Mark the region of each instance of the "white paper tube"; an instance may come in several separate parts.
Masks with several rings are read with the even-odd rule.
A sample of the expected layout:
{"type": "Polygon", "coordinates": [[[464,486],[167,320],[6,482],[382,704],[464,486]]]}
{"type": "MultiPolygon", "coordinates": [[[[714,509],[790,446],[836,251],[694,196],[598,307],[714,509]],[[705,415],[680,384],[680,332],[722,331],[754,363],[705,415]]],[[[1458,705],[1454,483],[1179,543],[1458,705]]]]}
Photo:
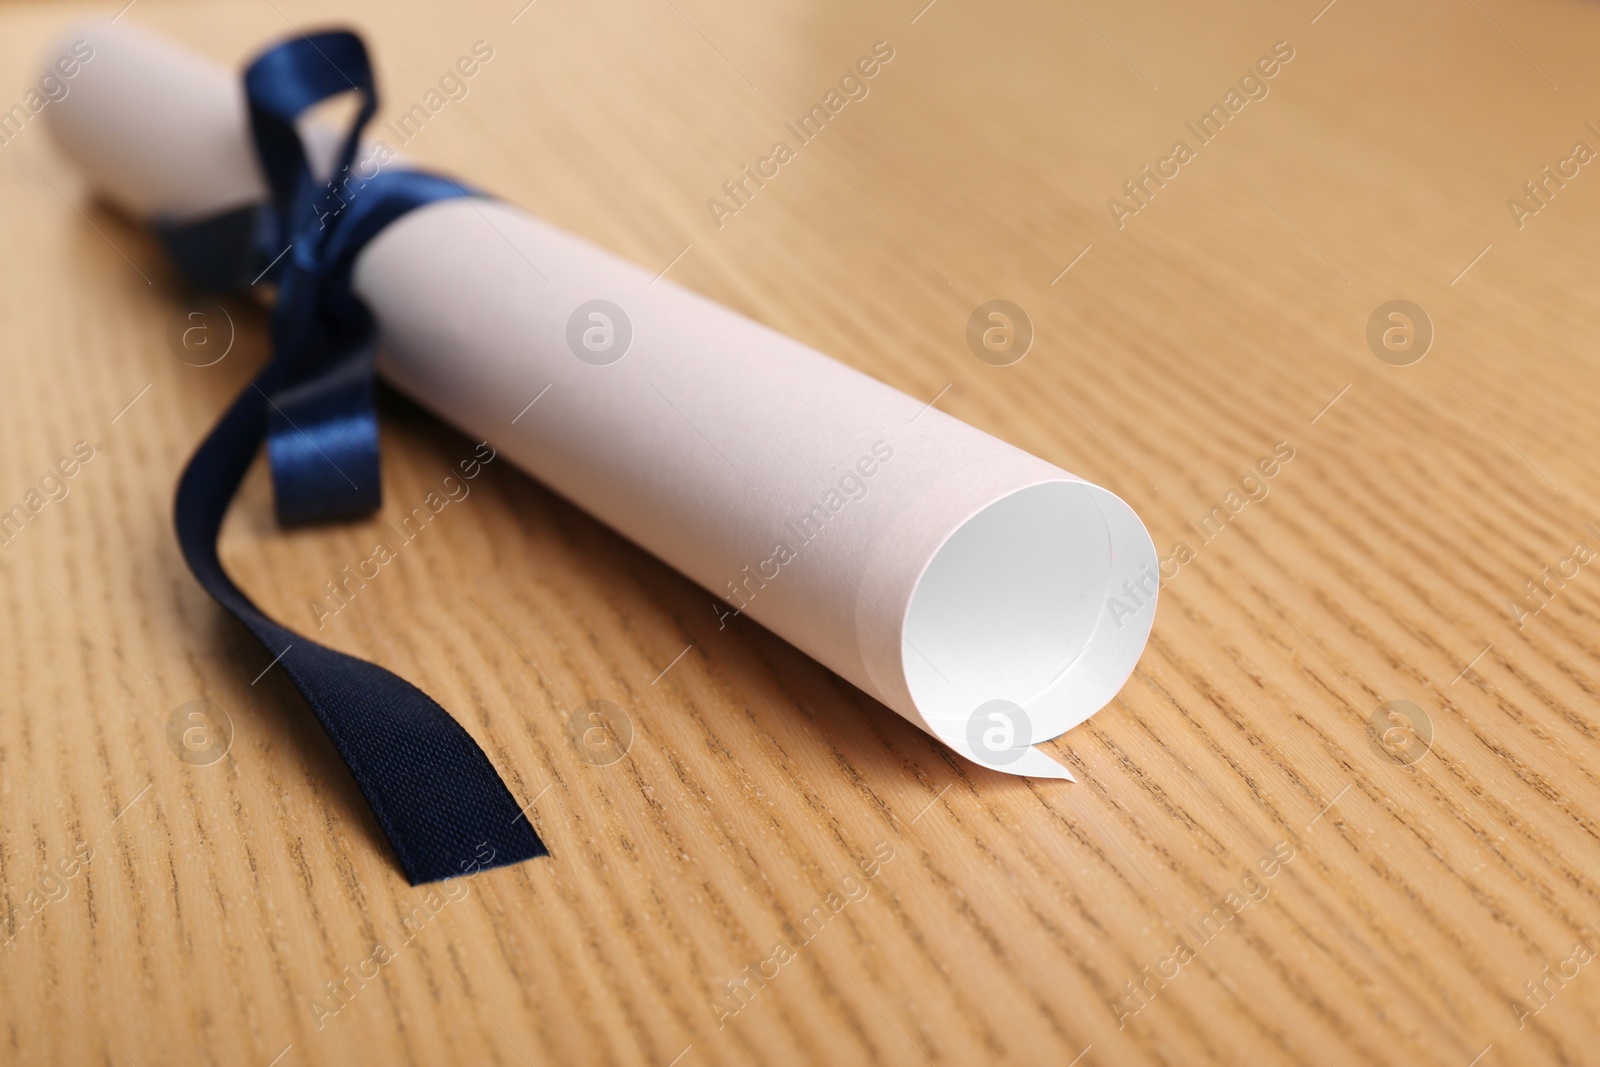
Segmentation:
{"type": "MultiPolygon", "coordinates": [[[[354,283],[382,326],[381,372],[394,385],[475,437],[488,438],[517,465],[717,595],[723,613],[739,609],[975,762],[1024,775],[1071,777],[1031,744],[1057,736],[1108,703],[1130,675],[1147,640],[1155,613],[1157,556],[1142,522],[1120,498],[698,295],[674,285],[506,204],[474,199],[438,203],[410,213],[386,229],[359,258],[354,283]]],[[[103,195],[137,217],[191,219],[264,199],[238,75],[133,27],[95,24],[75,28],[50,59],[86,39],[95,52],[45,114],[59,144],[103,195]]]]}

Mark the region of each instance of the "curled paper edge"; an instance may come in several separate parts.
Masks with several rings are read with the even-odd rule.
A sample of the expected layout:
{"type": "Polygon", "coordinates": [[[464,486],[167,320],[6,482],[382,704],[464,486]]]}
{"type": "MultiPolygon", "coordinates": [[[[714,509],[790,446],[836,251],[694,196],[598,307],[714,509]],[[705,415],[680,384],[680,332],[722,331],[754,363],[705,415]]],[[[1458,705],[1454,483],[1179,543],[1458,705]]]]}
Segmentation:
{"type": "MultiPolygon", "coordinates": [[[[1136,667],[1153,627],[1159,591],[1159,558],[1148,532],[1129,504],[1107,489],[1071,476],[1026,486],[982,508],[951,532],[919,575],[901,627],[903,681],[927,731],[971,761],[991,769],[1023,776],[1076,780],[1071,771],[1038,745],[1058,738],[1096,713],[1116,696],[1136,667]],[[972,707],[954,704],[954,714],[939,716],[940,691],[948,687],[921,649],[913,645],[926,625],[918,614],[938,614],[938,570],[962,563],[962,557],[992,553],[995,534],[983,527],[1001,525],[1023,496],[1076,491],[1083,498],[1077,511],[1036,518],[1039,531],[1071,517],[1094,533],[1104,532],[1104,571],[1053,575],[1060,588],[1054,595],[1101,604],[1093,628],[1079,647],[1063,649],[1066,662],[1039,688],[1005,693],[1004,683],[984,683],[995,699],[1018,706],[1026,717],[1014,732],[1028,735],[998,749],[973,742],[998,723],[992,716],[1012,714],[1006,708],[984,715],[985,702],[972,707]],[[1098,515],[1104,531],[1093,529],[1098,515]]],[[[1043,562],[1022,548],[1005,557],[1015,581],[995,580],[998,600],[1020,596],[1019,589],[1043,562]]]]}

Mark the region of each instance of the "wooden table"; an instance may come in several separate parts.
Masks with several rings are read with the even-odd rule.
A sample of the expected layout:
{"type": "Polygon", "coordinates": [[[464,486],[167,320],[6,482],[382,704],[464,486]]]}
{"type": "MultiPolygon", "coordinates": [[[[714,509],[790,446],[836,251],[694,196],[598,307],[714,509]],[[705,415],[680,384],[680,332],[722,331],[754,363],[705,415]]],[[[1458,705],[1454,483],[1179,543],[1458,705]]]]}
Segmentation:
{"type": "MultiPolygon", "coordinates": [[[[1025,781],[976,769],[752,623],[718,624],[709,595],[506,465],[497,466],[318,633],[308,603],[370,547],[378,523],[418,502],[473,444],[391,394],[383,399],[386,512],[371,523],[283,533],[259,465],[228,520],[223,553],[242,585],[275,616],[411,679],[454,711],[503,771],[553,855],[427,890],[406,885],[333,748],[265,653],[207,599],[181,563],[169,518],[176,471],[264,354],[263,314],[237,301],[233,350],[204,369],[176,359],[167,332],[192,306],[144,232],[96,204],[35,122],[0,148],[0,507],[61,491],[0,549],[0,1062],[81,1064],[518,1063],[721,1064],[1592,1063],[1600,1021],[1600,501],[1596,268],[1600,175],[1573,143],[1600,150],[1600,7],[1570,2],[1183,4],[732,4],[713,0],[428,4],[143,0],[124,14],[233,64],[296,27],[346,21],[365,32],[379,63],[386,122],[410,108],[479,40],[494,56],[405,148],[1124,496],[1140,511],[1167,561],[1155,636],[1114,704],[1052,745],[1079,783],[1025,781]],[[829,126],[740,204],[723,192],[881,40],[893,55],[829,126]],[[992,367],[967,348],[967,318],[991,298],[1023,307],[1037,338],[1021,362],[992,367]],[[614,763],[572,742],[568,716],[591,699],[621,707],[633,741],[614,763]],[[78,446],[71,479],[45,479],[78,446]]],[[[17,2],[0,9],[4,103],[19,99],[68,7],[17,2]]]]}

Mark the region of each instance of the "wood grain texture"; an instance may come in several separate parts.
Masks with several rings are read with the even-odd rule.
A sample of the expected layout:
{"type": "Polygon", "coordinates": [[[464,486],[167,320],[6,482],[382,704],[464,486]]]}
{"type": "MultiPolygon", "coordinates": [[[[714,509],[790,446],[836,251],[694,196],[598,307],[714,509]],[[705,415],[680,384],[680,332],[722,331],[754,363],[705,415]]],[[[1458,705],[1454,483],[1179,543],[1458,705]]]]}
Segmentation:
{"type": "MultiPolygon", "coordinates": [[[[1194,551],[1165,583],[1151,647],[1114,704],[1052,745],[1079,784],[1023,781],[975,769],[754,624],[718,625],[711,596],[500,462],[319,631],[330,645],[381,662],[438,698],[491,753],[553,855],[427,891],[406,886],[333,749],[263,651],[208,601],[181,564],[168,511],[187,452],[265,354],[261,311],[232,302],[235,347],[207,369],[174,358],[167,327],[190,307],[146,235],[94,202],[35,122],[0,148],[0,507],[10,508],[81,440],[94,455],[0,552],[0,1061],[11,1063],[799,1064],[1585,1063],[1600,1033],[1600,561],[1545,579],[1600,542],[1596,239],[1600,172],[1542,179],[1600,124],[1600,7],[1570,2],[1266,3],[739,5],[717,0],[437,3],[140,0],[126,15],[232,64],[296,27],[348,21],[368,35],[392,119],[480,39],[495,56],[405,149],[773,326],[1126,497],[1168,557],[1180,541],[1194,551]],[[706,205],[879,40],[895,55],[836,119],[720,228],[706,205]],[[1038,331],[1027,358],[1002,369],[976,360],[963,338],[973,308],[996,297],[1022,305],[1038,331]],[[1368,317],[1394,298],[1422,305],[1436,334],[1421,362],[1394,367],[1368,350],[1368,317]],[[221,706],[235,731],[227,756],[203,766],[178,759],[167,725],[187,702],[221,706]],[[625,758],[597,766],[568,735],[568,716],[591,699],[622,707],[634,734],[625,758]],[[1282,40],[1294,55],[1208,144],[1186,131],[1282,40]],[[1183,139],[1195,153],[1118,228],[1107,203],[1183,139]],[[1421,709],[1395,727],[1386,752],[1373,715],[1399,699],[1421,709]],[[1277,446],[1293,450],[1272,478],[1240,483],[1277,446]],[[1191,526],[1220,505],[1230,520],[1207,542],[1191,526]]],[[[276,529],[259,466],[229,518],[223,552],[239,583],[281,620],[314,629],[309,603],[474,445],[392,394],[384,398],[385,513],[371,523],[287,533],[276,529]]],[[[22,98],[43,49],[67,18],[112,7],[13,2],[0,9],[1,104],[22,98]]]]}

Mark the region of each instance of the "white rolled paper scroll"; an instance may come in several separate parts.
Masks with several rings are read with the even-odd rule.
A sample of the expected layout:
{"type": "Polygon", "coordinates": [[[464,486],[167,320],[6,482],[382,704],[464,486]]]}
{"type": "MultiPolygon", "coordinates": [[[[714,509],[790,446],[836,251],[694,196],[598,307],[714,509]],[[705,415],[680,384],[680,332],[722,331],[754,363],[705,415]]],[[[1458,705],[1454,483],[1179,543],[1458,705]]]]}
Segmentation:
{"type": "MultiPolygon", "coordinates": [[[[1017,774],[1070,779],[1068,771],[1033,746],[1077,725],[1112,699],[1134,669],[1154,623],[1157,553],[1137,514],[1112,494],[742,316],[505,204],[475,198],[431,204],[397,220],[358,258],[354,285],[381,325],[380,371],[389,382],[474,437],[490,439],[515,464],[715,594],[717,615],[746,614],[974,762],[1017,774]]],[[[102,195],[136,217],[190,221],[267,198],[250,139],[242,83],[235,73],[130,25],[92,24],[68,32],[50,60],[86,39],[95,52],[45,114],[57,141],[102,195]]]]}

